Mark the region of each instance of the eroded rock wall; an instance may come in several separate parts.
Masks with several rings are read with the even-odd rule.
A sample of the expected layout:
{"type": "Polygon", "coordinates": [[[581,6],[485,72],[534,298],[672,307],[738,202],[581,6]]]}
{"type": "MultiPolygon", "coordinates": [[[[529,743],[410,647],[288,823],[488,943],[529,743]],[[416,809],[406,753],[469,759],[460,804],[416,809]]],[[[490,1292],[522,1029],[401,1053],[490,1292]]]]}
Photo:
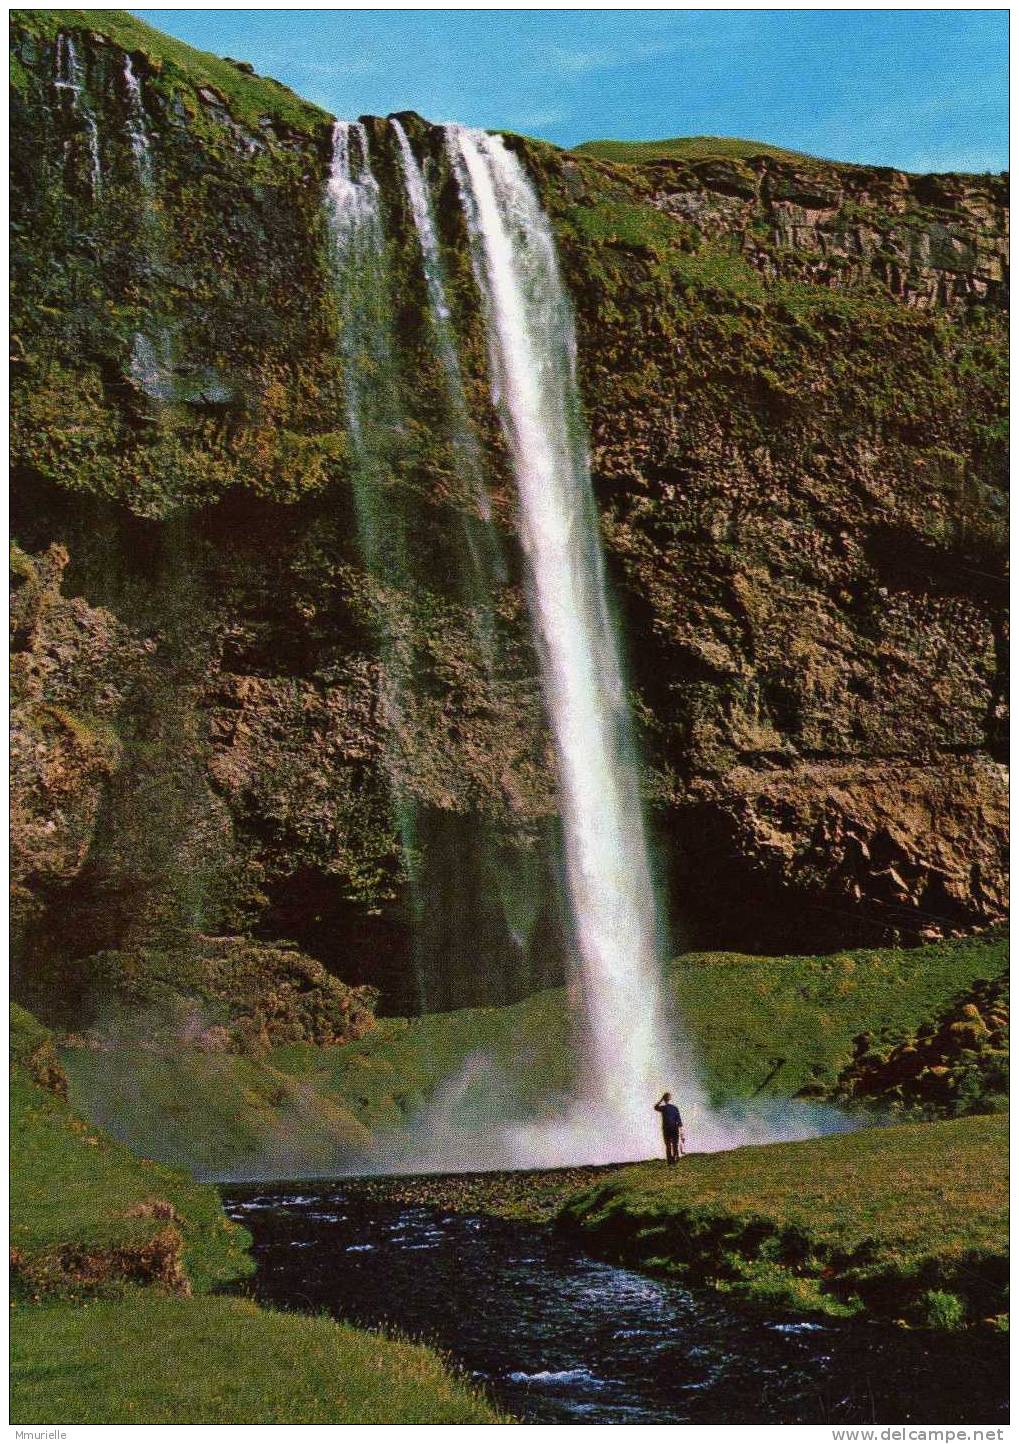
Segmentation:
{"type": "MultiPolygon", "coordinates": [[[[469,401],[489,470],[506,581],[492,601],[499,667],[488,666],[456,567],[465,509],[393,140],[382,121],[369,124],[386,210],[407,422],[388,484],[401,499],[413,561],[402,597],[381,596],[358,547],[322,198],[329,155],[329,119],[271,82],[200,56],[115,12],[101,35],[74,12],[26,12],[14,18],[14,207],[15,851],[23,966],[223,934],[291,938],[349,982],[379,985],[389,1010],[416,1007],[424,937],[431,1007],[504,1000],[558,979],[562,966],[555,789],[501,443],[490,404],[483,331],[440,131],[404,118],[434,185],[469,401]],[[397,615],[414,694],[394,728],[378,617],[397,615]],[[152,156],[152,188],[141,185],[128,125],[125,56],[139,78],[152,156]],[[77,105],[55,86],[57,34],[73,33],[85,80],[77,105]],[[91,185],[86,101],[98,128],[102,194],[91,185]]],[[[980,927],[1001,917],[1004,905],[1003,681],[1003,191],[996,177],[927,177],[762,159],[623,167],[517,140],[551,214],[577,312],[580,367],[607,552],[621,611],[651,819],[681,941],[764,950],[921,938],[980,927]]]]}

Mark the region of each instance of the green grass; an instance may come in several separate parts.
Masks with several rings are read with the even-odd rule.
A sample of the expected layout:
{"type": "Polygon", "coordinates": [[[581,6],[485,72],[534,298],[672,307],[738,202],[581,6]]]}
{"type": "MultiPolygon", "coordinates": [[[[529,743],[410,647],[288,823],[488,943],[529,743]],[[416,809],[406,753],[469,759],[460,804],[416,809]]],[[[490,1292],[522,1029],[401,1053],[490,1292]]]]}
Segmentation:
{"type": "Polygon", "coordinates": [[[66,10],[16,10],[10,13],[21,29],[50,40],[61,30],[86,29],[102,34],[127,52],[142,52],[159,66],[161,81],[179,80],[192,89],[210,86],[224,95],[233,118],[255,128],[261,116],[268,116],[291,128],[307,132],[317,130],[330,119],[326,112],[304,100],[277,81],[247,73],[225,59],[198,50],[162,32],[123,10],[70,9],[66,10]]]}
{"type": "Polygon", "coordinates": [[[956,995],[970,988],[975,979],[999,977],[1007,967],[1008,941],[1000,935],[943,941],[914,949],[853,949],[826,956],[773,958],[723,953],[694,954],[680,960],[670,973],[674,992],[703,1061],[709,1091],[718,1102],[758,1093],[779,1096],[834,1088],[838,1073],[852,1058],[852,1038],[865,1031],[876,1032],[884,1028],[908,1032],[939,1015],[956,995]]]}
{"type": "MultiPolygon", "coordinates": [[[[571,1089],[570,1019],[564,991],[554,989],[508,1007],[465,1010],[413,1019],[383,1019],[360,1041],[326,1049],[303,1043],[275,1048],[263,1058],[173,1052],[63,1050],[62,1057],[77,1106],[133,1147],[208,1174],[290,1175],[333,1171],[369,1147],[373,1137],[406,1126],[428,1103],[441,1083],[458,1072],[473,1053],[485,1054],[493,1064],[464,1106],[510,1118],[544,1095],[571,1089]]],[[[935,944],[919,949],[852,950],[827,957],[769,958],[732,954],[693,954],[677,960],[668,978],[713,1100],[828,1092],[852,1057],[854,1036],[887,1028],[911,1031],[936,1016],[977,978],[997,977],[1006,965],[1006,943],[999,938],[975,938],[935,944]]]]}
{"type": "Polygon", "coordinates": [[[210,1297],[173,1299],[140,1293],[127,1304],[94,1303],[82,1308],[48,1307],[16,1311],[13,1322],[11,1418],[21,1425],[70,1424],[486,1424],[504,1422],[471,1386],[455,1377],[430,1349],[331,1322],[263,1310],[244,1300],[210,1297]]]}
{"type": "Polygon", "coordinates": [[[639,164],[666,159],[692,160],[739,159],[761,156],[768,156],[792,162],[817,164],[822,163],[820,158],[763,142],[730,137],[692,136],[650,141],[593,140],[574,147],[580,153],[622,164],[639,164]]]}
{"type": "Polygon", "coordinates": [[[953,1327],[995,1319],[1006,1309],[1008,1188],[1007,1183],[1007,1117],[980,1117],[843,1134],[803,1142],[688,1156],[675,1168],[643,1164],[616,1172],[570,1200],[560,1222],[599,1252],[770,1305],[841,1314],[872,1312],[922,1326],[953,1327]]]}
{"type": "Polygon", "coordinates": [[[140,1158],[73,1113],[59,1093],[64,1081],[54,1064],[48,1030],[15,1005],[11,1041],[11,1239],[14,1268],[12,1413],[19,1423],[502,1423],[478,1392],[447,1369],[440,1357],[427,1348],[316,1318],[263,1311],[244,1299],[212,1296],[209,1291],[238,1284],[253,1271],[248,1233],[223,1215],[217,1191],[174,1169],[140,1158]]]}
{"type": "MultiPolygon", "coordinates": [[[[184,1050],[161,1052],[120,1048],[107,1052],[78,1049],[63,1049],[62,1056],[76,1104],[100,1125],[136,1149],[205,1175],[266,1171],[278,1177],[325,1170],[368,1146],[369,1134],[343,1096],[314,1087],[308,1075],[287,1069],[289,1049],[277,1050],[266,1059],[184,1050]]],[[[329,1056],[339,1050],[310,1048],[311,1054],[329,1056]]]]}
{"type": "Polygon", "coordinates": [[[117,1263],[118,1256],[143,1254],[169,1228],[182,1237],[181,1262],[192,1287],[201,1289],[241,1279],[253,1270],[247,1251],[248,1233],[224,1217],[216,1190],[199,1184],[182,1172],[139,1157],[76,1115],[62,1098],[33,1081],[20,1062],[11,1071],[11,1244],[24,1261],[25,1291],[69,1293],[120,1288],[124,1266],[117,1263]],[[67,1248],[102,1261],[88,1283],[74,1277],[80,1270],[64,1261],[67,1248]]]}

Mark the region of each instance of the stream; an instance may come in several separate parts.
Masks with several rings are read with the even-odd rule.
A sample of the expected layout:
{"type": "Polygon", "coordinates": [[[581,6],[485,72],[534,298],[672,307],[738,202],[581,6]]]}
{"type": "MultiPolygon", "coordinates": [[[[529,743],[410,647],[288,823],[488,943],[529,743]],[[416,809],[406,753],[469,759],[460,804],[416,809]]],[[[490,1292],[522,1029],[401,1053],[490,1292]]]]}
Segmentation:
{"type": "Polygon", "coordinates": [[[257,1271],[253,1288],[260,1303],[305,1312],[327,1312],[361,1326],[391,1328],[442,1349],[503,1408],[523,1422],[596,1423],[990,1423],[1007,1421],[1007,1338],[991,1336],[936,1336],[875,1324],[825,1323],[739,1308],[712,1296],[594,1259],[550,1229],[389,1199],[375,1179],[369,1195],[358,1181],[222,1185],[226,1211],[253,1234],[257,1271]]]}

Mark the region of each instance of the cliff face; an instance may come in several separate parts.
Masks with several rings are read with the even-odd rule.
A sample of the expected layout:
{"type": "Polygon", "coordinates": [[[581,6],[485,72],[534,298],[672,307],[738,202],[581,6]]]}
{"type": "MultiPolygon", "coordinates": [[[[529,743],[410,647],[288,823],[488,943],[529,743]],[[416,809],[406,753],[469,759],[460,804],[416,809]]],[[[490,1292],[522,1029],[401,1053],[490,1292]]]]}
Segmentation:
{"type": "MultiPolygon", "coordinates": [[[[348,981],[376,983],[391,1010],[416,1005],[415,964],[433,1006],[511,998],[557,978],[560,966],[555,789],[513,527],[513,500],[488,393],[483,332],[441,132],[404,118],[434,186],[470,407],[486,457],[505,575],[490,603],[499,667],[488,665],[451,539],[466,517],[392,132],[371,121],[373,163],[382,186],[406,415],[386,478],[407,522],[411,563],[400,596],[382,595],[359,550],[323,195],[330,154],[330,119],[271,82],[177,44],[118,12],[23,12],[14,16],[14,853],[23,978],[87,957],[230,933],[292,939],[348,981]],[[415,684],[396,724],[376,626],[381,612],[399,618],[398,651],[415,684]]],[[[552,217],[577,315],[580,368],[606,545],[622,618],[653,825],[680,932],[702,945],[802,949],[969,931],[1003,915],[1004,184],[994,177],[923,177],[762,157],[625,165],[516,140],[552,217]]]]}

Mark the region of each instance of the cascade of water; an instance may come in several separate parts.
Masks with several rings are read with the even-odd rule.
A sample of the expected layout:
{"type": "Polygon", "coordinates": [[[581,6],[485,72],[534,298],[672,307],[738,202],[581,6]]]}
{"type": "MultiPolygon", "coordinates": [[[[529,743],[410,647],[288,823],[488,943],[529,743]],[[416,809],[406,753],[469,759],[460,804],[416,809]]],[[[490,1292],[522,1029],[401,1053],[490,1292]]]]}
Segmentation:
{"type": "MultiPolygon", "coordinates": [[[[449,430],[455,466],[464,494],[460,509],[462,551],[454,555],[454,568],[461,587],[492,697],[500,694],[500,671],[495,618],[496,599],[509,580],[506,559],[493,522],[484,455],[470,415],[448,296],[446,276],[432,204],[424,175],[401,121],[391,116],[389,124],[397,140],[405,193],[417,236],[425,282],[432,334],[443,377],[449,430]]],[[[527,967],[532,935],[541,909],[545,863],[533,849],[502,849],[488,836],[482,843],[489,878],[488,891],[498,898],[508,938],[512,939],[522,966],[527,967]]]]}
{"type": "Polygon", "coordinates": [[[72,110],[79,116],[84,126],[89,157],[90,181],[93,194],[96,199],[101,198],[102,182],[98,124],[85,95],[85,77],[73,38],[64,32],[59,32],[56,39],[54,89],[69,96],[72,110]]]}
{"type": "MultiPolygon", "coordinates": [[[[498,137],[449,126],[446,138],[460,189],[486,314],[493,393],[510,451],[519,495],[519,524],[530,575],[530,603],[541,656],[546,703],[555,738],[568,877],[587,1030],[580,1115],[567,1123],[572,1157],[631,1158],[647,1154],[649,1103],[675,1075],[674,1032],[668,1025],[660,972],[657,907],[648,854],[626,694],[606,593],[604,570],[575,373],[575,341],[571,308],[559,275],[555,246],[548,221],[518,160],[498,137]]],[[[692,1111],[703,1107],[691,1070],[683,1069],[682,1100],[692,1111]]]]}
{"type": "Polygon", "coordinates": [[[364,543],[373,572],[393,585],[403,576],[405,555],[401,528],[384,500],[381,480],[391,446],[404,431],[396,377],[379,186],[371,167],[367,130],[363,123],[338,120],[334,124],[332,160],[327,187],[340,318],[340,342],[345,363],[346,412],[353,453],[356,498],[364,543]]]}
{"type": "Polygon", "coordinates": [[[133,67],[131,56],[125,53],[123,75],[127,100],[127,121],[128,135],[140,183],[144,191],[152,190],[153,173],[150,142],[140,83],[133,67]]]}
{"type": "MultiPolygon", "coordinates": [[[[127,106],[127,132],[142,200],[139,246],[142,267],[146,272],[158,266],[163,240],[155,203],[155,178],[148,122],[140,83],[129,54],[125,54],[122,73],[127,106]]],[[[172,401],[176,392],[174,345],[170,328],[151,311],[134,337],[130,365],[131,375],[150,398],[162,402],[172,401]]]]}
{"type": "Polygon", "coordinates": [[[457,459],[468,481],[479,514],[487,522],[491,520],[491,503],[484,477],[483,463],[476,434],[470,421],[463,380],[446,292],[446,284],[439,243],[430,201],[422,172],[403,127],[398,118],[392,117],[390,123],[398,142],[405,187],[417,235],[429,301],[432,327],[444,375],[457,459]]]}
{"type": "MultiPolygon", "coordinates": [[[[402,594],[407,572],[407,553],[403,522],[390,494],[390,467],[404,431],[395,363],[380,189],[371,167],[368,133],[363,123],[337,120],[333,128],[332,159],[326,188],[346,393],[346,417],[350,441],[354,497],[361,545],[373,583],[382,661],[382,712],[390,745],[404,733],[412,667],[408,640],[412,631],[402,594]]],[[[416,808],[396,786],[394,804],[415,915],[421,907],[418,873],[420,853],[416,808]]],[[[416,959],[418,1007],[424,1012],[427,1005],[421,966],[416,959]]]]}

